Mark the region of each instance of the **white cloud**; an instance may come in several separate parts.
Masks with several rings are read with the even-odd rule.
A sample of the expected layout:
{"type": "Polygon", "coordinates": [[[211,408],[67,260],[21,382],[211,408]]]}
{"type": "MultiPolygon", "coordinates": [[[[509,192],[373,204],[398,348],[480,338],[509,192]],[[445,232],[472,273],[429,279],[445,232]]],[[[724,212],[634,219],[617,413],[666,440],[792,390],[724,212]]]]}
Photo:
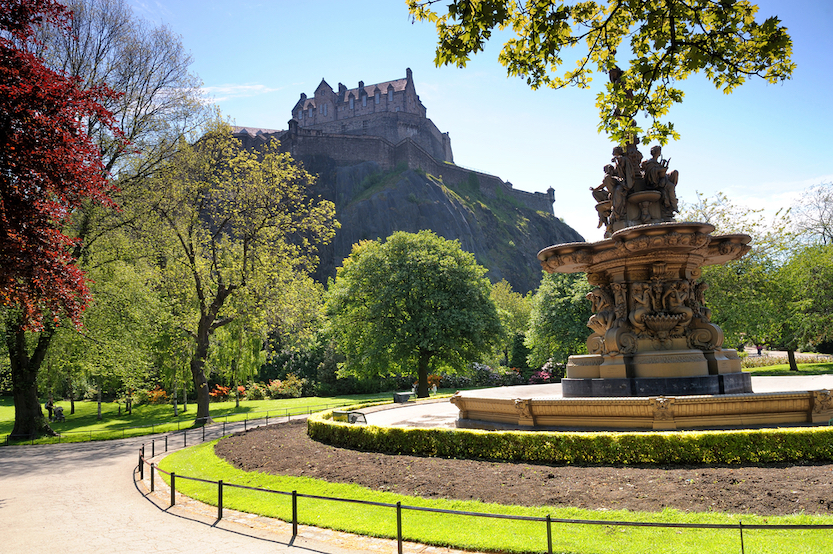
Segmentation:
{"type": "Polygon", "coordinates": [[[255,83],[256,84],[227,84],[212,86],[202,87],[203,96],[209,97],[215,102],[221,102],[232,99],[252,97],[277,92],[284,89],[285,87],[272,88],[264,85],[255,83]]]}

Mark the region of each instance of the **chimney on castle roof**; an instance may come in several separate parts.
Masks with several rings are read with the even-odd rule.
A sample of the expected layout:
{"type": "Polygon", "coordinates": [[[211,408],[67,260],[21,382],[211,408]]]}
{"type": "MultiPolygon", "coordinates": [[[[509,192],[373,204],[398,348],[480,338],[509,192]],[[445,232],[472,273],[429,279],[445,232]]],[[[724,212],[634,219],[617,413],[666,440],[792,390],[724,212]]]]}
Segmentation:
{"type": "Polygon", "coordinates": [[[406,76],[407,80],[412,81],[412,71],[410,68],[406,68],[406,76]]]}
{"type": "Polygon", "coordinates": [[[361,94],[361,91],[364,87],[364,81],[359,81],[358,86],[358,88],[361,94]]]}
{"type": "Polygon", "coordinates": [[[300,100],[303,101],[307,99],[307,98],[306,94],[302,92],[300,95],[300,100]]]}

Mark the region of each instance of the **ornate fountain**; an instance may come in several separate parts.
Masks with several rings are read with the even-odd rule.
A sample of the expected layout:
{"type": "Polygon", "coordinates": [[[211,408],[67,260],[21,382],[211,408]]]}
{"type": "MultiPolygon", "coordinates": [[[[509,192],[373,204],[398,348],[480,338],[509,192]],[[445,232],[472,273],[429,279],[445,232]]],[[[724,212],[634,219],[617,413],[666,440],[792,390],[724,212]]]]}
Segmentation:
{"type": "Polygon", "coordinates": [[[710,321],[710,311],[705,305],[704,295],[707,285],[699,280],[702,267],[738,259],[750,250],[748,235],[711,235],[714,227],[706,223],[676,222],[678,171],[669,172],[658,145],[651,149],[652,158],[644,161],[635,144],[625,150],[619,147],[614,148],[612,163],[605,166],[602,184],[592,189],[600,226],[606,226],[605,240],[594,243],[570,243],[548,247],[539,252],[538,257],[546,271],[567,273],[586,272],[588,280],[595,287],[587,296],[594,312],[587,325],[593,331],[587,341],[588,354],[570,356],[562,386],[564,397],[690,395],[752,392],[750,375],[742,372],[736,350],[722,348],[724,338],[721,329],[710,321]]]}
{"type": "Polygon", "coordinates": [[[651,148],[651,158],[644,161],[635,144],[614,148],[611,163],[605,166],[602,184],[592,189],[600,226],[605,226],[605,240],[593,243],[570,243],[551,246],[540,251],[538,257],[545,271],[566,273],[585,272],[594,289],[586,296],[592,305],[586,354],[570,356],[561,385],[522,386],[459,392],[450,401],[459,408],[458,427],[534,429],[669,429],[825,423],[833,417],[833,392],[827,390],[767,393],[753,393],[750,374],[742,372],[737,351],[723,348],[724,334],[714,322],[704,300],[707,284],[700,280],[702,267],[738,259],[750,251],[748,235],[712,235],[713,225],[695,222],[676,222],[678,171],[670,171],[659,146],[651,148]]]}

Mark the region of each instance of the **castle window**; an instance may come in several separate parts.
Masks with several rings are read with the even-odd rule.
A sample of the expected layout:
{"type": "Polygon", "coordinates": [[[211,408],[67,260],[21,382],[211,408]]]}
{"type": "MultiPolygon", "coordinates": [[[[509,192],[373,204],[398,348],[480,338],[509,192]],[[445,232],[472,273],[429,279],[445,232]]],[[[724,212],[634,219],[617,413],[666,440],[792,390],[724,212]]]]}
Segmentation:
{"type": "Polygon", "coordinates": [[[388,91],[388,102],[392,102],[393,101],[394,91],[391,87],[388,91]]]}
{"type": "Polygon", "coordinates": [[[325,116],[327,115],[328,109],[328,105],[326,104],[325,103],[322,107],[322,115],[325,116]]]}
{"type": "Polygon", "coordinates": [[[362,103],[363,107],[366,107],[367,105],[367,95],[363,95],[362,98],[362,103]]]}
{"type": "Polygon", "coordinates": [[[299,120],[303,120],[303,109],[298,111],[298,118],[299,120]]]}
{"type": "Polygon", "coordinates": [[[308,110],[308,117],[311,118],[313,117],[313,109],[311,106],[308,110]]]}
{"type": "Polygon", "coordinates": [[[375,104],[379,104],[380,102],[380,92],[378,91],[376,91],[374,100],[375,104]]]}
{"type": "Polygon", "coordinates": [[[354,108],[354,98],[351,96],[349,99],[349,107],[352,111],[354,108]]]}

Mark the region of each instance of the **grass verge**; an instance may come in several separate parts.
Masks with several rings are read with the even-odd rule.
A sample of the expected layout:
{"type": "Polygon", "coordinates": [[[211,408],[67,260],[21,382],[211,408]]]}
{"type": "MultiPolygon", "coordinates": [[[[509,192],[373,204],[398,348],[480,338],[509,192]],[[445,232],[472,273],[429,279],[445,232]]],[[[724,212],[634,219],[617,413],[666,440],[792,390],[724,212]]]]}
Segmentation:
{"type": "MultiPolygon", "coordinates": [[[[213,441],[171,454],[158,464],[163,470],[185,476],[287,492],[386,503],[402,502],[402,505],[484,513],[569,519],[703,524],[787,524],[796,525],[833,524],[833,517],[802,515],[764,517],[750,514],[688,513],[668,508],[660,512],[599,511],[551,506],[527,507],[441,499],[428,499],[372,490],[355,485],[333,483],[309,478],[272,475],[238,470],[215,455],[213,441]]],[[[678,553],[740,553],[740,534],[737,529],[687,529],[628,527],[614,525],[556,524],[552,525],[553,552],[565,552],[634,554],[659,550],[678,553]]],[[[406,541],[480,551],[536,552],[547,551],[546,523],[442,514],[403,510],[403,534],[406,541]]],[[[392,538],[396,536],[395,508],[369,506],[326,500],[298,498],[299,523],[365,535],[392,538]]],[[[745,530],[743,534],[744,547],[749,553],[821,553],[829,551],[829,530],[745,530]]],[[[291,521],[291,500],[288,496],[224,487],[224,507],[291,521]]],[[[217,485],[177,479],[177,491],[208,504],[216,505],[217,485]]],[[[171,479],[163,475],[168,485],[171,479]]]]}
{"type": "MultiPolygon", "coordinates": [[[[196,409],[194,403],[189,403],[188,411],[184,412],[180,403],[178,416],[174,416],[173,406],[168,404],[135,406],[132,415],[127,414],[123,406],[113,402],[102,402],[102,419],[97,418],[97,401],[75,401],[75,414],[70,414],[70,401],[57,401],[54,405],[63,407],[66,421],[50,423],[51,428],[62,435],[58,437],[42,437],[34,440],[35,445],[62,442],[81,442],[93,440],[108,440],[174,431],[193,427],[196,409]]],[[[277,418],[317,411],[342,406],[378,401],[388,401],[392,399],[391,393],[327,397],[313,397],[269,400],[242,401],[237,408],[234,401],[210,403],[210,413],[215,420],[232,422],[265,417],[277,418]]],[[[12,431],[14,424],[14,405],[12,397],[0,397],[0,444],[5,444],[5,437],[12,431]]],[[[33,441],[21,441],[29,444],[33,441]]]]}

